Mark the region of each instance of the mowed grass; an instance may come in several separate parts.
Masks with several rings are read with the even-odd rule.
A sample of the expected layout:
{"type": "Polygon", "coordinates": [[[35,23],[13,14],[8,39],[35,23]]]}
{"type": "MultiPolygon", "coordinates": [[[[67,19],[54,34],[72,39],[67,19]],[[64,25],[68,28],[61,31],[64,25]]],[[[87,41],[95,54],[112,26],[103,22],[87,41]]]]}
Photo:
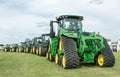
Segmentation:
{"type": "Polygon", "coordinates": [[[25,53],[9,52],[1,52],[0,50],[0,77],[120,77],[120,53],[114,53],[116,59],[116,63],[115,63],[114,67],[109,67],[103,68],[93,65],[85,64],[80,66],[79,68],[75,69],[63,69],[61,66],[57,65],[53,62],[49,62],[45,57],[41,57],[36,55],[25,53]]]}

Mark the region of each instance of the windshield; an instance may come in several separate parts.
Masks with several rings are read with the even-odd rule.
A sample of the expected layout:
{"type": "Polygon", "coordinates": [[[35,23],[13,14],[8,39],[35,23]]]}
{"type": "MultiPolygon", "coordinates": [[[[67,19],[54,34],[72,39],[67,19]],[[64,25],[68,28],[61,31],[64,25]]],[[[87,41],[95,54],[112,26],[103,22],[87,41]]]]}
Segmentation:
{"type": "Polygon", "coordinates": [[[43,40],[46,41],[44,40],[48,40],[49,36],[43,36],[43,40]]]}
{"type": "Polygon", "coordinates": [[[42,39],[37,39],[37,42],[41,42],[42,39]]]}
{"type": "Polygon", "coordinates": [[[64,19],[63,22],[63,28],[71,30],[77,30],[82,28],[82,24],[80,19],[66,18],[68,19],[64,19]]]}
{"type": "Polygon", "coordinates": [[[49,36],[45,36],[45,40],[48,40],[49,36]]]}

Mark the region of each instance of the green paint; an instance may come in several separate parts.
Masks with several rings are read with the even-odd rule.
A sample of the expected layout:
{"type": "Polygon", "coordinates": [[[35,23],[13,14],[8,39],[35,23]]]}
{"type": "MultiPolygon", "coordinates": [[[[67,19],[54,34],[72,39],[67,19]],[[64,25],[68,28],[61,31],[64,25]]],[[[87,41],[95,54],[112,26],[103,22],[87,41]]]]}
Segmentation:
{"type": "Polygon", "coordinates": [[[96,57],[98,53],[102,51],[105,46],[104,47],[103,41],[103,37],[100,35],[96,35],[96,33],[94,32],[83,32],[82,27],[82,22],[83,18],[82,16],[70,15],[61,15],[63,16],[59,16],[56,21],[51,21],[50,25],[51,27],[50,31],[52,35],[53,33],[54,37],[50,37],[50,45],[51,45],[50,49],[51,49],[50,51],[54,57],[55,55],[55,54],[57,51],[59,55],[62,56],[63,54],[63,50],[59,50],[59,40],[61,36],[65,36],[69,38],[72,38],[74,40],[74,44],[78,53],[80,61],[82,61],[84,63],[92,63],[94,62],[94,58],[96,57]],[[58,33],[58,35],[54,35],[55,31],[54,33],[53,23],[57,23],[59,28],[58,33]],[[74,24],[77,22],[77,25],[74,24]]]}

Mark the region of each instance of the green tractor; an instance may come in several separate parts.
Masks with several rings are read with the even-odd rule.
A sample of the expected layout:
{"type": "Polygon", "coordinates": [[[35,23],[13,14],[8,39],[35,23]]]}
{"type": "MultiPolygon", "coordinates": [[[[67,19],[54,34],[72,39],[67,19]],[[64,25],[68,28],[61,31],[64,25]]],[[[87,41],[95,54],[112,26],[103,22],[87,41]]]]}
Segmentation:
{"type": "Polygon", "coordinates": [[[41,37],[36,37],[32,39],[32,42],[31,53],[39,55],[39,51],[41,42],[41,37]]]}
{"type": "Polygon", "coordinates": [[[48,49],[48,42],[49,34],[42,34],[41,37],[42,38],[39,51],[39,55],[42,56],[46,56],[46,53],[48,49]]]}
{"type": "Polygon", "coordinates": [[[9,51],[13,52],[16,52],[18,47],[18,44],[12,44],[11,46],[11,50],[9,51]]]}
{"type": "Polygon", "coordinates": [[[32,45],[32,41],[30,39],[26,39],[25,41],[25,45],[24,52],[26,53],[30,53],[32,45]]]}
{"type": "Polygon", "coordinates": [[[9,46],[11,45],[8,44],[4,45],[3,50],[3,52],[10,52],[11,47],[9,46]]]}
{"type": "Polygon", "coordinates": [[[18,47],[18,52],[24,52],[24,50],[26,46],[25,42],[20,42],[19,46],[18,47]]]}
{"type": "Polygon", "coordinates": [[[75,68],[79,67],[80,63],[93,63],[97,64],[101,67],[111,67],[113,66],[115,62],[115,58],[105,38],[98,33],[97,35],[95,32],[84,32],[82,29],[82,22],[83,18],[82,16],[70,15],[62,15],[57,18],[56,17],[56,21],[51,21],[50,24],[50,36],[48,46],[48,50],[46,54],[47,59],[51,61],[55,61],[56,64],[62,65],[62,67],[67,69],[71,68],[75,68]]]}

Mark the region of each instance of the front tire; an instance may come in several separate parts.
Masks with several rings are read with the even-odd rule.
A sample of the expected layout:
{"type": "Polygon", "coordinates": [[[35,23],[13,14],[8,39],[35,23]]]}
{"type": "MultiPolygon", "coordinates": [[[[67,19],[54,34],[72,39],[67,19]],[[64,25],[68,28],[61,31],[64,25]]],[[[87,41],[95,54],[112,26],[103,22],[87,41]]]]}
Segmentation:
{"type": "Polygon", "coordinates": [[[112,52],[112,51],[109,46],[106,40],[104,38],[104,43],[105,47],[98,56],[98,57],[97,61],[99,66],[102,67],[110,67],[114,66],[115,62],[115,58],[112,52]]]}

